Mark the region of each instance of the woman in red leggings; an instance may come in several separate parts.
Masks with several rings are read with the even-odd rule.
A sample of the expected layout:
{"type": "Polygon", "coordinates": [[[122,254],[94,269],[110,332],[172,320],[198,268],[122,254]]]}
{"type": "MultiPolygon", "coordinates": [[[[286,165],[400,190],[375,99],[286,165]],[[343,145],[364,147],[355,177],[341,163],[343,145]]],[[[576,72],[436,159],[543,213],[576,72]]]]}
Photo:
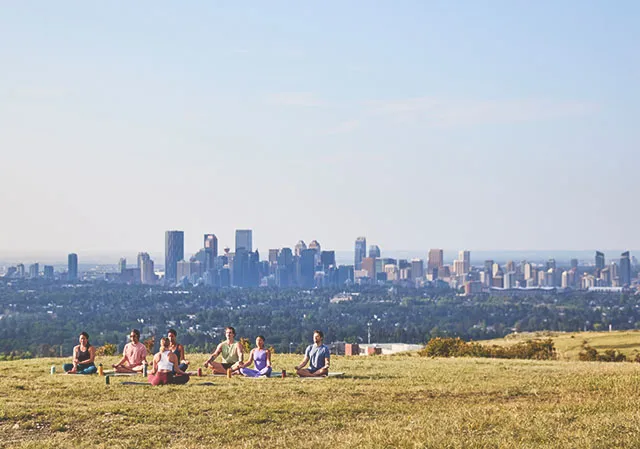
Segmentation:
{"type": "Polygon", "coordinates": [[[187,383],[189,379],[189,375],[180,369],[178,358],[169,348],[171,344],[169,338],[163,337],[160,342],[161,346],[160,351],[153,357],[153,367],[151,372],[148,376],[148,380],[152,385],[169,384],[183,384],[187,383]]]}

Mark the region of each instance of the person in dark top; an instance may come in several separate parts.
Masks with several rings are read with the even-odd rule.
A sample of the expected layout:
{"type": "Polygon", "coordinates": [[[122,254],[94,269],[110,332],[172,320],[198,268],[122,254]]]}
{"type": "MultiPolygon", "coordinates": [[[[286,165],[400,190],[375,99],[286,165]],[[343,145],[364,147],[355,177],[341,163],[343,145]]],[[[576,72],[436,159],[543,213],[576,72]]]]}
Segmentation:
{"type": "Polygon", "coordinates": [[[169,329],[167,334],[170,344],[169,348],[176,356],[179,362],[179,366],[182,371],[186,371],[189,365],[188,359],[186,361],[184,346],[177,342],[177,333],[175,329],[169,329]]]}
{"type": "Polygon", "coordinates": [[[73,350],[73,362],[64,364],[62,369],[68,374],[93,374],[97,372],[97,369],[94,363],[95,355],[95,349],[89,342],[89,335],[85,332],[81,332],[79,339],[79,345],[75,346],[73,350]]]}

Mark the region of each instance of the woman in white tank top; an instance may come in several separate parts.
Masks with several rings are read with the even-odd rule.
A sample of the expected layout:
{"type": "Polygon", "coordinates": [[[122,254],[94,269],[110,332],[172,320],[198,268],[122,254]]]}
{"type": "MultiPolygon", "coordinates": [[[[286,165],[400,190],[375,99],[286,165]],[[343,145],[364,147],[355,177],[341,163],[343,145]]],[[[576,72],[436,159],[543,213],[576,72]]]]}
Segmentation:
{"type": "Polygon", "coordinates": [[[159,352],[153,357],[153,367],[151,372],[148,377],[149,382],[153,385],[168,384],[183,384],[187,383],[189,379],[189,375],[180,369],[178,364],[179,362],[176,355],[169,350],[170,342],[169,338],[163,337],[161,340],[161,347],[159,352]]]}

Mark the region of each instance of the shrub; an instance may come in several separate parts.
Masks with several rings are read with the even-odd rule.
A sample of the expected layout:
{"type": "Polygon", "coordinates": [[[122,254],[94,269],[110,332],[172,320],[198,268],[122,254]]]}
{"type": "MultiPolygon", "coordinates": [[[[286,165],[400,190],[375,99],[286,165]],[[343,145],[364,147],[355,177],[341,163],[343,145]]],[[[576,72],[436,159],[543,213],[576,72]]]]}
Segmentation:
{"type": "MultiPolygon", "coordinates": [[[[627,360],[626,356],[620,352],[616,350],[607,350],[603,353],[599,353],[596,349],[586,344],[583,344],[583,350],[579,354],[579,361],[591,361],[614,362],[623,362],[627,360]]],[[[636,356],[636,360],[639,358],[636,356]]]]}
{"type": "Polygon", "coordinates": [[[239,342],[242,348],[243,352],[243,353],[248,354],[251,350],[251,344],[248,338],[240,338],[239,342]]]}
{"type": "Polygon", "coordinates": [[[495,358],[549,360],[556,358],[556,353],[554,345],[551,339],[539,340],[531,340],[504,347],[495,345],[491,346],[487,346],[472,342],[465,342],[459,338],[434,338],[429,341],[423,350],[418,353],[422,356],[439,357],[484,357],[495,358]]]}
{"type": "Polygon", "coordinates": [[[117,348],[115,344],[108,343],[104,343],[106,344],[102,346],[97,348],[96,353],[97,356],[112,356],[116,354],[117,348]]]}
{"type": "Polygon", "coordinates": [[[155,343],[155,336],[151,336],[151,337],[145,340],[144,341],[143,343],[146,348],[148,353],[151,354],[153,354],[153,350],[155,343]]]}

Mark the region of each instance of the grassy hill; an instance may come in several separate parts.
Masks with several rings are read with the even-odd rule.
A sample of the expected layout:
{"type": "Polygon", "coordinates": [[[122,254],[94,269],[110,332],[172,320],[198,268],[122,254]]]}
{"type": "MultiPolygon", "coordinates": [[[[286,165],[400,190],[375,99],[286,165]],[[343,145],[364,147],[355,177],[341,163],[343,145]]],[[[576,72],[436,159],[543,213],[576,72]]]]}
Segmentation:
{"type": "MultiPolygon", "coordinates": [[[[38,359],[0,363],[0,447],[45,448],[76,447],[129,448],[195,448],[199,447],[268,448],[308,447],[361,448],[468,448],[572,448],[640,447],[640,363],[549,362],[485,359],[426,359],[414,355],[373,357],[334,357],[331,370],[344,371],[346,377],[307,381],[294,377],[270,379],[249,379],[217,377],[195,377],[185,386],[128,386],[121,383],[132,378],[116,377],[106,386],[104,377],[90,376],[49,375],[49,366],[55,363],[59,372],[63,359],[38,359]]],[[[300,356],[274,355],[274,368],[291,370],[300,356]]],[[[194,367],[204,362],[205,355],[190,355],[194,367]]],[[[106,366],[117,358],[101,358],[106,366]]]]}
{"type": "Polygon", "coordinates": [[[615,331],[611,332],[576,332],[572,333],[558,332],[542,332],[511,334],[502,339],[479,341],[483,344],[494,344],[502,346],[511,344],[536,338],[549,338],[553,340],[558,356],[558,360],[573,361],[577,361],[579,353],[582,349],[583,342],[587,340],[587,344],[600,352],[611,349],[618,350],[627,356],[627,358],[633,360],[640,351],[640,331],[615,331]]]}

